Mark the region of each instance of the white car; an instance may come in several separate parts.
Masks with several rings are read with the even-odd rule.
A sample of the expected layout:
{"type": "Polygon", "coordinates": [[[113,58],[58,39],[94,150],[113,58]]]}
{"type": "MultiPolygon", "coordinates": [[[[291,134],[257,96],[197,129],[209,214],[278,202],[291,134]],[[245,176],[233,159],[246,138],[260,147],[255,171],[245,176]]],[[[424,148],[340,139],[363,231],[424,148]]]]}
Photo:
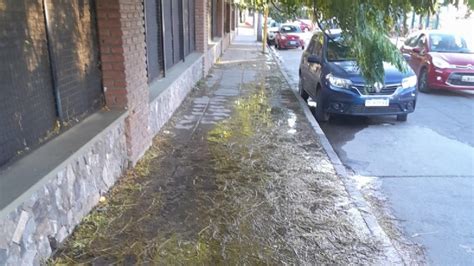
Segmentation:
{"type": "Polygon", "coordinates": [[[271,20],[267,25],[267,43],[270,45],[274,44],[276,33],[277,33],[279,29],[280,23],[275,22],[277,21],[271,20]]]}

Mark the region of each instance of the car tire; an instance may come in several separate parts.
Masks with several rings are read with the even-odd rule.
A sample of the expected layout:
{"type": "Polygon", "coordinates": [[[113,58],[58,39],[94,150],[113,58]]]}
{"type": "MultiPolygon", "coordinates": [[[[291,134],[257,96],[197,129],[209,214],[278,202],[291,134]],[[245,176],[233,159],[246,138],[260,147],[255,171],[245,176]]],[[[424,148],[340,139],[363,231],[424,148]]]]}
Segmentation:
{"type": "Polygon", "coordinates": [[[302,78],[300,78],[298,86],[299,93],[302,98],[306,103],[308,99],[309,98],[309,94],[303,89],[303,85],[301,79],[302,78]]]}
{"type": "Polygon", "coordinates": [[[316,102],[315,117],[318,122],[327,122],[330,118],[330,114],[326,111],[324,110],[322,97],[321,96],[321,88],[317,88],[316,94],[316,98],[315,100],[316,102]]]}
{"type": "Polygon", "coordinates": [[[424,68],[420,71],[418,83],[418,87],[419,91],[425,93],[429,93],[430,91],[429,87],[428,86],[427,76],[427,72],[426,68],[424,68]]]}
{"type": "Polygon", "coordinates": [[[400,114],[402,115],[397,115],[397,119],[396,117],[397,121],[399,121],[403,122],[407,121],[408,114],[400,114]]]}
{"type": "Polygon", "coordinates": [[[301,49],[304,50],[305,48],[304,44],[302,47],[301,45],[301,49]]]}

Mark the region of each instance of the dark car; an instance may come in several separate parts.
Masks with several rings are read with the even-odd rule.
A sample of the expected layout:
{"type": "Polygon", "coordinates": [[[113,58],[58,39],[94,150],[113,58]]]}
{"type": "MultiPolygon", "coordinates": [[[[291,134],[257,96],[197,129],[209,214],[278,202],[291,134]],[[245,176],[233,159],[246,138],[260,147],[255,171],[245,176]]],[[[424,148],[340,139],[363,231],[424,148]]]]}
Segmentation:
{"type": "Polygon", "coordinates": [[[420,31],[409,36],[401,48],[402,53],[418,77],[419,82],[418,87],[420,91],[427,92],[431,89],[464,90],[474,90],[474,43],[467,38],[456,34],[440,31],[420,31]]]}
{"type": "Polygon", "coordinates": [[[282,24],[279,29],[280,30],[276,33],[275,40],[275,47],[278,49],[297,48],[301,47],[303,49],[305,48],[305,44],[303,39],[301,38],[303,33],[298,25],[290,24],[282,24]]]}
{"type": "Polygon", "coordinates": [[[299,92],[305,101],[310,95],[316,102],[315,118],[319,121],[327,121],[331,114],[340,114],[370,116],[377,115],[396,115],[398,121],[407,121],[407,115],[415,110],[417,95],[417,79],[414,72],[410,70],[406,73],[401,72],[388,63],[384,63],[385,77],[383,83],[367,84],[362,76],[358,67],[352,56],[347,42],[339,31],[332,30],[328,37],[321,32],[314,34],[301,60],[299,72],[300,77],[299,92]]]}

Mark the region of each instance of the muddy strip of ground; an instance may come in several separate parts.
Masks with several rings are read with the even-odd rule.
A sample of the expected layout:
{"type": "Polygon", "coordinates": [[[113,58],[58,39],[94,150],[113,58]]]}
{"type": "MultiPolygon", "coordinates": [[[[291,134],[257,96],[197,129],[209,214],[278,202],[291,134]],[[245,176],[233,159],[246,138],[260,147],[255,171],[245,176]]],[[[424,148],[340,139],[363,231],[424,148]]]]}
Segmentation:
{"type": "Polygon", "coordinates": [[[337,176],[298,104],[272,58],[259,53],[254,45],[233,45],[214,68],[208,78],[200,83],[154,141],[153,145],[136,167],[120,180],[90,215],[85,218],[72,235],[58,250],[50,264],[74,264],[78,263],[105,264],[163,264],[204,265],[243,264],[247,265],[274,264],[373,264],[384,260],[378,242],[353,223],[352,214],[354,210],[342,183],[337,176]]]}

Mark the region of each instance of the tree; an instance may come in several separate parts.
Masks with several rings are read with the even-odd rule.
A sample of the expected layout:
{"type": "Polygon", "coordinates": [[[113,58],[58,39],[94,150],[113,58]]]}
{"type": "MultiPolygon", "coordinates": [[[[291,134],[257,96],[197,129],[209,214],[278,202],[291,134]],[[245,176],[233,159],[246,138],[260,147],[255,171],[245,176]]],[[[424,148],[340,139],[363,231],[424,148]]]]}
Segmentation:
{"type": "MultiPolygon", "coordinates": [[[[313,20],[325,31],[323,25],[325,21],[332,21],[336,23],[345,37],[351,44],[351,48],[362,74],[367,82],[383,81],[384,73],[383,62],[387,62],[392,64],[402,71],[406,71],[407,67],[402,56],[395,45],[391,43],[388,36],[390,32],[398,21],[402,20],[406,13],[413,11],[420,14],[433,13],[439,3],[435,0],[315,0],[240,0],[242,4],[260,11],[270,5],[277,7],[284,12],[295,13],[303,7],[312,10],[313,20]]],[[[443,4],[450,3],[457,6],[462,2],[468,6],[470,10],[474,10],[474,0],[444,0],[443,4]]]]}

